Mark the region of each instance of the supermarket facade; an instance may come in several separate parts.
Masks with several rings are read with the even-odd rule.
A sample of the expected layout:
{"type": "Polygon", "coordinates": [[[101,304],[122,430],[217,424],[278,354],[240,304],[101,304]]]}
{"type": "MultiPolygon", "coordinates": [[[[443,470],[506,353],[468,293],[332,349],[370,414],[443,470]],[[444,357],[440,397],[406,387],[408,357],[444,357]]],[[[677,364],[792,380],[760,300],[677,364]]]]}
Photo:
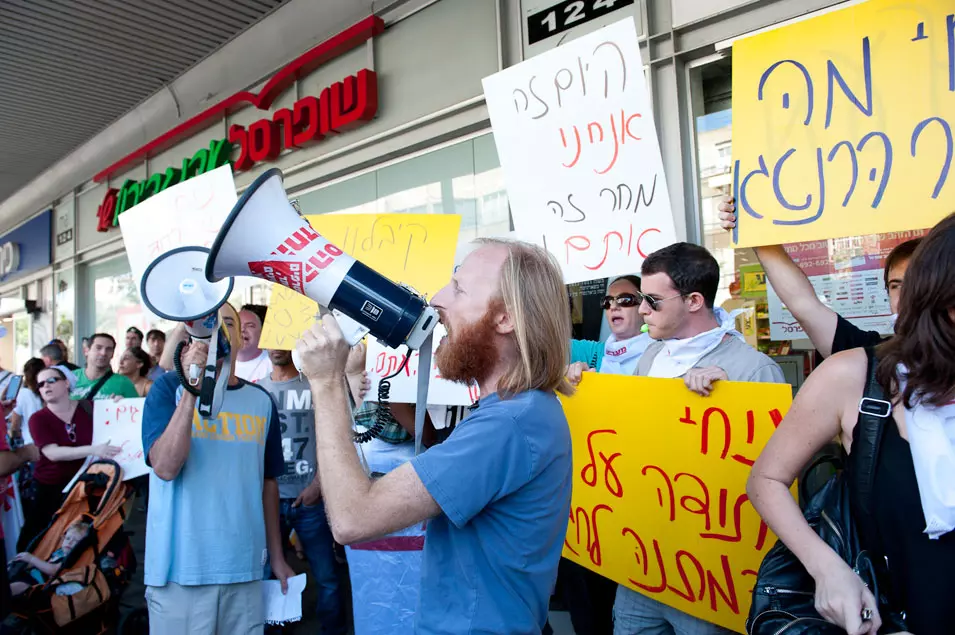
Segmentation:
{"type": "MultiPolygon", "coordinates": [[[[142,308],[116,220],[124,211],[173,185],[231,162],[240,193],[259,174],[273,166],[284,170],[286,187],[304,213],[453,213],[462,216],[460,244],[480,236],[506,235],[514,228],[481,84],[482,78],[622,18],[632,19],[636,25],[678,237],[708,247],[720,261],[723,275],[718,303],[752,308],[748,337],[778,357],[794,386],[802,383],[806,343],[770,332],[767,317],[774,308],[751,250],[735,250],[716,222],[716,205],[732,187],[732,43],[741,37],[855,3],[826,0],[410,0],[373,3],[367,0],[329,3],[289,0],[91,139],[0,205],[0,359],[6,368],[18,368],[53,336],[64,339],[78,358],[80,336],[100,331],[120,336],[128,326],[169,328],[142,308]]],[[[584,338],[599,338],[602,318],[599,304],[606,280],[574,286],[576,334],[584,338]]],[[[873,246],[862,237],[835,245],[845,259],[873,246]]],[[[234,301],[268,302],[267,285],[243,289],[234,301]]],[[[885,310],[876,299],[868,309],[876,321],[885,310]]],[[[820,259],[833,259],[831,246],[822,245],[820,259]]]]}

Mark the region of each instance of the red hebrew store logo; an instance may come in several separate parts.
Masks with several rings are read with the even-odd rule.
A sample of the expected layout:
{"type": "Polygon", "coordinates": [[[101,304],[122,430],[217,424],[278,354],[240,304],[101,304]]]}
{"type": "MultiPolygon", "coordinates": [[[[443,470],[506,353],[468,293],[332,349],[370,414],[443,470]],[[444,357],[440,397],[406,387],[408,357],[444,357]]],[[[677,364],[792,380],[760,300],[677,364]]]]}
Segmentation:
{"type": "MultiPolygon", "coordinates": [[[[235,172],[248,170],[258,163],[275,160],[283,151],[301,148],[321,141],[329,136],[349,130],[373,119],[378,109],[377,75],[373,70],[363,69],[322,89],[318,95],[305,96],[289,108],[283,108],[254,122],[249,126],[234,125],[229,128],[228,139],[217,139],[191,157],[182,160],[182,168],[171,167],[142,181],[125,180],[120,188],[109,188],[98,210],[98,231],[107,231],[118,225],[118,217],[127,210],[169,187],[229,163],[235,172]]],[[[118,161],[96,175],[94,181],[101,182],[169,149],[192,136],[249,106],[267,112],[283,92],[327,62],[366,42],[384,30],[384,23],[376,16],[370,16],[304,53],[275,74],[259,92],[240,91],[187,120],[118,161]]]]}
{"type": "Polygon", "coordinates": [[[247,128],[235,124],[229,128],[229,142],[239,146],[240,154],[233,164],[235,172],[247,170],[256,163],[275,160],[283,150],[290,150],[306,146],[320,141],[330,134],[345,131],[373,118],[378,109],[377,77],[373,70],[364,69],[322,90],[319,97],[308,96],[295,103],[292,109],[284,108],[275,112],[271,119],[263,118],[247,128]]]}

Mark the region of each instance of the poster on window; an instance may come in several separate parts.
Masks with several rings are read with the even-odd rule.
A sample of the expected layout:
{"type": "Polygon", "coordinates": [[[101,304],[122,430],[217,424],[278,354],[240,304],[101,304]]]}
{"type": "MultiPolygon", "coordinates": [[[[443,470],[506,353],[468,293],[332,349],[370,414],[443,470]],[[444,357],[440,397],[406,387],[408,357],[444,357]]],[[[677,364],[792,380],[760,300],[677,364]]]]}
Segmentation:
{"type": "MultiPolygon", "coordinates": [[[[884,278],[885,259],[898,244],[926,235],[928,230],[916,230],[786,244],[783,248],[808,277],[818,297],[831,309],[861,329],[875,331],[887,336],[893,332],[894,324],[884,278]]],[[[770,321],[770,334],[773,340],[787,340],[807,337],[801,326],[781,300],[771,284],[766,284],[770,321]]]]}

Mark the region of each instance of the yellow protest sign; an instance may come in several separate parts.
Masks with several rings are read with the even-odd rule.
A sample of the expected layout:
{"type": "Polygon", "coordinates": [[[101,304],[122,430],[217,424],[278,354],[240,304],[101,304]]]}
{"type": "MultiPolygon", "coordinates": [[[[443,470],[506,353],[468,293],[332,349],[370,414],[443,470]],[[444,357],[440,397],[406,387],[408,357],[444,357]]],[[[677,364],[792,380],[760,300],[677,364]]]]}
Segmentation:
{"type": "Polygon", "coordinates": [[[562,399],[573,440],[573,498],[563,555],[596,572],[649,597],[694,616],[743,633],[757,569],[775,538],[748,502],[744,487],[752,464],[792,402],[790,385],[720,382],[709,398],[700,397],[687,390],[681,380],[587,374],[574,397],[562,399]]]}
{"type": "MultiPolygon", "coordinates": [[[[429,298],[449,282],[452,273],[461,220],[457,214],[326,214],[306,217],[315,230],[347,253],[391,280],[407,284],[429,298]]],[[[259,348],[290,349],[302,333],[311,326],[319,308],[315,302],[276,283],[273,287],[269,309],[260,339],[259,348]]]]}
{"type": "Polygon", "coordinates": [[[951,0],[872,0],[738,41],[733,46],[733,126],[734,182],[739,220],[734,241],[744,247],[928,228],[955,209],[955,183],[948,183],[953,154],[953,125],[955,121],[955,30],[951,0]]]}

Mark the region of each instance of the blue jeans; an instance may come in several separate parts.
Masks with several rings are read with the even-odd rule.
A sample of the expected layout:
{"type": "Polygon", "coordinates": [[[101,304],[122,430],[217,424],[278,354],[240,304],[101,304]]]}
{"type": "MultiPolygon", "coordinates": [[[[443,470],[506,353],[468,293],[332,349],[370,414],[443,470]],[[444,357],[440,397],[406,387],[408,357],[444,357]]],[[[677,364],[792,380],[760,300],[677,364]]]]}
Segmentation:
{"type": "Polygon", "coordinates": [[[348,631],[343,609],[335,558],[333,547],[334,541],[326,516],[323,500],[314,506],[304,506],[292,507],[293,499],[282,499],[280,507],[280,513],[283,535],[288,535],[294,528],[318,586],[317,615],[320,621],[323,633],[331,635],[343,635],[348,631]]]}

